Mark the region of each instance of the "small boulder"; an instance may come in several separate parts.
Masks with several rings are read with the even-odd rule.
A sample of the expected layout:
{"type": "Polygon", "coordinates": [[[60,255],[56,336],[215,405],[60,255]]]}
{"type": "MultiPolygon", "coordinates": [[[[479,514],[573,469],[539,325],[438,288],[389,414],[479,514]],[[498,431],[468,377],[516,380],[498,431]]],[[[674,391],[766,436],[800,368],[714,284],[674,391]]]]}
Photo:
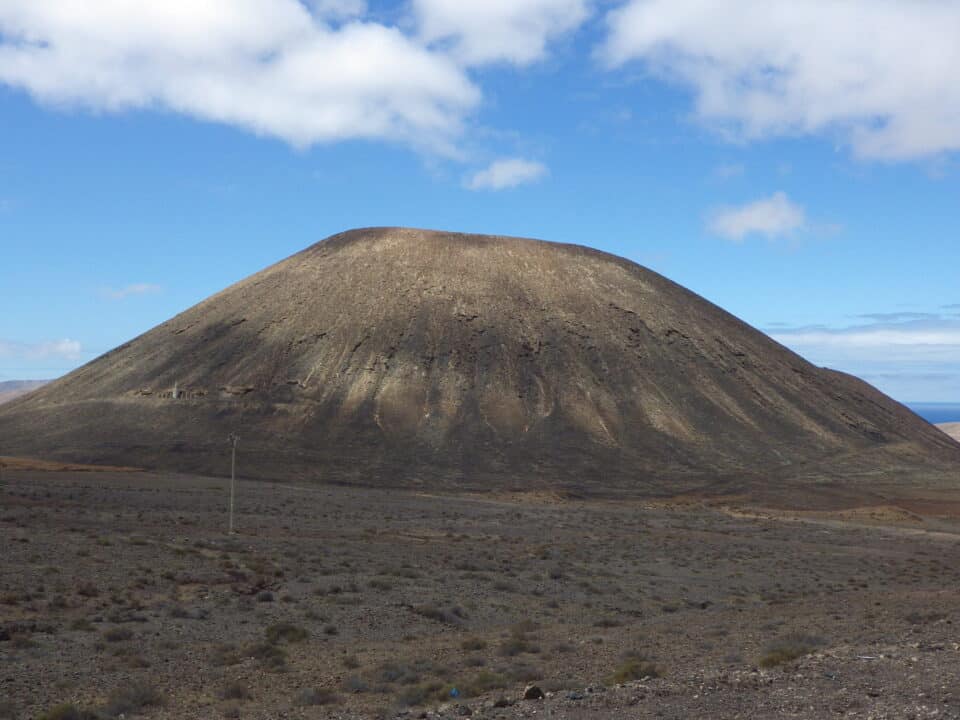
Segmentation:
{"type": "Polygon", "coordinates": [[[535,685],[530,685],[525,688],[522,696],[524,700],[538,700],[544,698],[544,693],[540,687],[535,685]]]}

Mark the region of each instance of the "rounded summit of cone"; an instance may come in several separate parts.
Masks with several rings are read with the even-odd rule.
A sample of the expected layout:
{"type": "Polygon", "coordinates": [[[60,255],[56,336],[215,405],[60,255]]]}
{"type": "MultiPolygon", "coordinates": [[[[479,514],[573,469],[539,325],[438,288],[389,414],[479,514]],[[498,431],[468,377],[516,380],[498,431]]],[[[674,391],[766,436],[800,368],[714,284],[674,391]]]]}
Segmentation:
{"type": "Polygon", "coordinates": [[[836,458],[869,469],[873,457],[956,461],[960,446],[895,402],[850,376],[818,368],[719,308],[665,278],[630,261],[587,248],[526,239],[377,227],[337,234],[225,290],[42,389],[0,408],[1,453],[222,475],[228,433],[240,433],[240,468],[246,477],[309,479],[334,482],[441,487],[594,487],[658,493],[691,489],[710,479],[746,473],[780,475],[836,458]]]}

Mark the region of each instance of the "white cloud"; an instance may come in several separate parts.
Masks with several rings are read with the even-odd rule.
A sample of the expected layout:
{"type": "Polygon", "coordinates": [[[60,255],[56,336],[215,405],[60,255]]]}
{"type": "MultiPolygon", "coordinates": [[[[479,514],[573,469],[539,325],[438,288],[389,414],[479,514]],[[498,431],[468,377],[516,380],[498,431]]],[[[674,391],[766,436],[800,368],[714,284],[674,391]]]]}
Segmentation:
{"type": "Polygon", "coordinates": [[[760,234],[772,239],[788,235],[805,227],[807,223],[805,211],[802,207],[794,203],[782,192],[776,192],[771,197],[759,200],[740,207],[722,208],[713,215],[708,224],[710,232],[730,240],[741,241],[751,234],[760,234]]]}
{"type": "Polygon", "coordinates": [[[795,347],[870,349],[881,348],[891,349],[905,347],[912,351],[923,345],[930,349],[944,349],[958,353],[957,357],[960,361],[960,327],[956,328],[898,329],[869,328],[849,329],[843,331],[813,330],[774,334],[775,339],[795,347]]]}
{"type": "MultiPolygon", "coordinates": [[[[932,315],[928,318],[875,323],[835,329],[819,327],[807,328],[776,328],[770,332],[772,338],[802,355],[815,364],[847,371],[864,378],[901,400],[960,401],[960,320],[952,320],[932,315]]],[[[879,318],[896,317],[896,313],[874,315],[879,318]]]]}
{"type": "Polygon", "coordinates": [[[945,0],[631,0],[608,15],[609,35],[599,54],[612,68],[636,60],[695,89],[697,114],[705,121],[716,122],[748,139],[791,134],[834,133],[863,157],[893,159],[917,158],[960,149],[960,85],[956,81],[956,70],[960,65],[960,2],[945,0]]]}
{"type": "Polygon", "coordinates": [[[80,359],[82,352],[81,342],[69,339],[62,340],[46,341],[32,344],[7,341],[0,340],[0,358],[34,361],[38,360],[57,359],[74,361],[80,359]]]}
{"type": "Polygon", "coordinates": [[[429,43],[445,43],[460,61],[472,65],[502,61],[523,65],[536,61],[544,57],[548,41],[581,25],[589,15],[588,0],[413,0],[413,9],[422,37],[429,43]]]}
{"type": "Polygon", "coordinates": [[[546,166],[541,163],[518,158],[508,158],[494,161],[491,165],[468,178],[465,184],[470,190],[501,190],[516,187],[520,185],[535,182],[545,176],[548,172],[546,166]]]}
{"type": "Polygon", "coordinates": [[[100,293],[104,298],[112,300],[122,300],[132,296],[158,293],[162,290],[161,286],[149,283],[135,283],[119,288],[103,288],[100,293]]]}
{"type": "Polygon", "coordinates": [[[448,55],[426,49],[395,28],[371,22],[350,21],[335,27],[328,22],[363,11],[364,4],[347,0],[316,0],[311,11],[297,0],[170,0],[146,3],[139,0],[5,0],[0,3],[0,83],[24,89],[42,103],[114,111],[138,108],[169,110],[204,120],[232,125],[299,146],[346,139],[387,139],[447,152],[462,129],[463,119],[480,102],[480,91],[448,55]]]}

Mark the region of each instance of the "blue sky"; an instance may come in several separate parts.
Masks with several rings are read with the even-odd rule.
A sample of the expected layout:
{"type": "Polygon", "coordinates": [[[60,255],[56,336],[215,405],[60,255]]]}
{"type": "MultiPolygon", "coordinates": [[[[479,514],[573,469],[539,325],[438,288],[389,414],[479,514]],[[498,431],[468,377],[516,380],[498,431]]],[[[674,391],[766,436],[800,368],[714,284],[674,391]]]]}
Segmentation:
{"type": "Polygon", "coordinates": [[[398,225],[529,236],[588,245],[631,258],[698,292],[816,362],[858,374],[901,401],[960,402],[960,90],[955,82],[960,3],[934,0],[762,0],[420,0],[373,4],[357,0],[171,0],[153,7],[131,0],[69,0],[61,3],[9,0],[0,7],[0,253],[0,380],[59,376],[256,270],[335,232],[357,226],[398,225]]]}

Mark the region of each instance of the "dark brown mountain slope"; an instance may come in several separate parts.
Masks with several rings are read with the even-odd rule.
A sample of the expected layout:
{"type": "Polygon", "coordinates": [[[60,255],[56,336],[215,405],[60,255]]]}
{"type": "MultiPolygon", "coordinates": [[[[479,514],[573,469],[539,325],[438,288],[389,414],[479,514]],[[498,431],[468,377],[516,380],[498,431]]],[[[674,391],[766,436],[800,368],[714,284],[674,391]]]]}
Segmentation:
{"type": "Polygon", "coordinates": [[[438,487],[559,486],[665,492],[690,489],[725,478],[821,475],[826,467],[859,474],[932,463],[939,468],[960,460],[960,446],[898,404],[853,377],[816,368],[754,329],[678,285],[631,262],[586,248],[530,240],[401,229],[366,229],[336,235],[239,283],[46,387],[0,408],[0,454],[216,473],[225,471],[226,434],[235,430],[242,435],[241,469],[246,476],[438,487]]]}

